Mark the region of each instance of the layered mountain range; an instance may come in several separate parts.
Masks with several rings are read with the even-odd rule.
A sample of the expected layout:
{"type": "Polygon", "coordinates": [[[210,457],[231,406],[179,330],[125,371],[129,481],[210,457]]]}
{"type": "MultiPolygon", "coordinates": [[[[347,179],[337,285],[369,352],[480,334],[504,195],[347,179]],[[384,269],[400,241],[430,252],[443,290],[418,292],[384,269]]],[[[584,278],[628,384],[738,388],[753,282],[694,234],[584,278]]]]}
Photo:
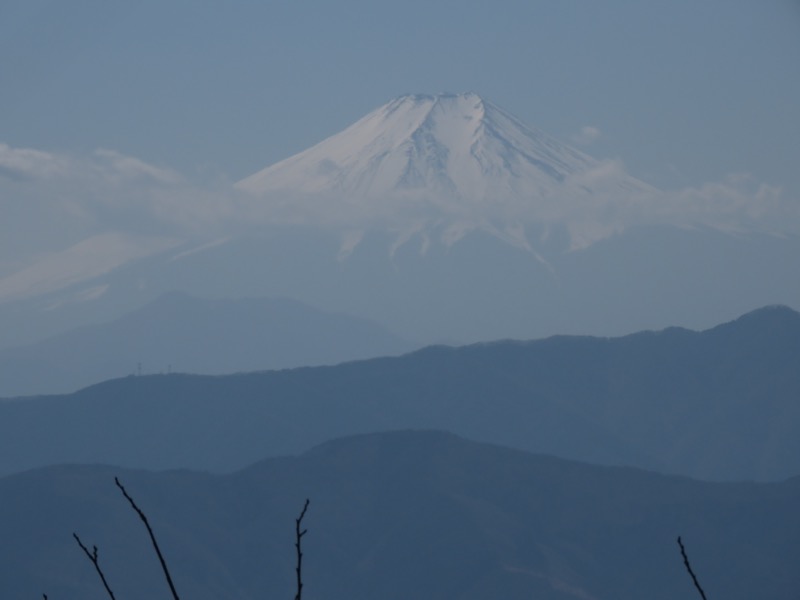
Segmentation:
{"type": "Polygon", "coordinates": [[[0,0],[0,600],[800,600],[800,0],[499,0],[0,0]]]}
{"type": "Polygon", "coordinates": [[[100,564],[114,593],[121,598],[167,598],[169,592],[143,525],[114,485],[116,475],[148,516],[180,596],[198,600],[272,598],[291,598],[295,593],[295,521],[307,497],[311,501],[303,522],[303,598],[494,600],[500,596],[509,599],[584,600],[694,597],[696,592],[682,562],[676,538],[681,535],[707,596],[739,600],[754,598],[793,598],[800,584],[798,557],[800,478],[772,484],[715,484],[621,468],[598,467],[477,443],[437,432],[401,432],[351,437],[323,444],[302,455],[260,461],[234,474],[216,475],[181,470],[155,473],[104,466],[58,466],[0,478],[0,533],[5,543],[0,546],[0,586],[5,600],[22,600],[34,597],[100,599],[108,597],[93,567],[71,536],[75,531],[90,548],[96,544],[100,564]]]}
{"type": "Polygon", "coordinates": [[[800,314],[786,308],[772,306],[703,332],[674,328],[616,338],[558,337],[528,342],[493,342],[457,348],[434,346],[404,355],[328,366],[209,377],[174,374],[134,376],[108,381],[71,394],[0,401],[0,475],[60,462],[109,463],[130,467],[157,469],[185,467],[222,472],[237,469],[266,456],[295,453],[337,436],[401,428],[443,429],[478,440],[604,465],[625,465],[714,480],[778,480],[800,473],[800,370],[800,314]]]}
{"type": "Polygon", "coordinates": [[[399,97],[318,145],[245,178],[218,198],[206,216],[200,204],[175,205],[192,213],[192,227],[104,231],[19,266],[6,262],[0,290],[0,392],[41,394],[0,400],[0,539],[14,541],[0,549],[0,588],[3,597],[101,598],[103,592],[69,534],[78,531],[99,550],[120,596],[155,597],[163,586],[137,519],[117,497],[112,477],[119,474],[152,517],[181,588],[192,598],[291,597],[293,583],[292,525],[304,498],[312,496],[306,582],[308,597],[389,598],[669,598],[693,593],[674,542],[682,533],[710,594],[726,598],[789,597],[798,590],[797,561],[800,404],[800,282],[800,236],[764,225],[769,202],[696,193],[668,194],[627,175],[620,162],[595,159],[532,128],[476,94],[399,97]],[[505,449],[430,431],[378,432],[399,429],[448,431],[505,449]],[[138,373],[53,396],[122,372],[138,373]],[[395,357],[409,348],[441,342],[479,342],[464,346],[436,344],[395,357]]]}

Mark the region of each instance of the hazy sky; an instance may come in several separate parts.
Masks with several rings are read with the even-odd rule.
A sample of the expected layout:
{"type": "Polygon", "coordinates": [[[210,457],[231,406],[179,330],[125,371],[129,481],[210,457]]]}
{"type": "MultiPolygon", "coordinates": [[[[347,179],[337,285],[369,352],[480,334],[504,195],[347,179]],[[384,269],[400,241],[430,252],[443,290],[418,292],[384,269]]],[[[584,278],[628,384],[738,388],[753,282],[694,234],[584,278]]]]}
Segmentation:
{"type": "Polygon", "coordinates": [[[460,1],[292,0],[253,2],[212,2],[197,0],[142,0],[127,3],[104,0],[2,0],[0,14],[0,145],[82,157],[101,147],[194,177],[224,176],[234,181],[333,134],[374,108],[400,94],[475,91],[528,122],[567,142],[581,143],[590,155],[622,159],[632,174],[660,187],[679,187],[720,180],[730,173],[746,173],[800,198],[800,7],[798,0],[676,0],[652,2],[637,0],[460,1]]]}

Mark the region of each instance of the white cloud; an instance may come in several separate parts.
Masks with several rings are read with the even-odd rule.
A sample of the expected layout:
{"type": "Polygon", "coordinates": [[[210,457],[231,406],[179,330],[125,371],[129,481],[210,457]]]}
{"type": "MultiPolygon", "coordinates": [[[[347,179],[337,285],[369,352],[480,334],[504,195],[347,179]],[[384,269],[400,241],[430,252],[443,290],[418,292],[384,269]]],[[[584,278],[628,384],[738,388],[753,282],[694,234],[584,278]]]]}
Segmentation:
{"type": "Polygon", "coordinates": [[[132,180],[149,181],[162,184],[179,184],[183,179],[176,171],[148,164],[141,160],[112,150],[98,149],[91,156],[82,158],[56,154],[29,148],[14,148],[0,142],[0,178],[21,179],[32,181],[50,180],[56,178],[71,181],[83,181],[89,183],[96,183],[103,180],[110,183],[119,183],[132,180]]]}
{"type": "Polygon", "coordinates": [[[584,146],[590,145],[599,139],[602,135],[600,129],[594,126],[588,125],[581,128],[580,132],[573,134],[570,138],[571,142],[577,145],[584,146]]]}
{"type": "MultiPolygon", "coordinates": [[[[90,155],[77,157],[50,153],[37,150],[13,148],[0,143],[0,211],[5,215],[13,214],[23,222],[26,218],[35,233],[38,224],[50,221],[48,214],[59,214],[84,235],[87,228],[97,233],[113,230],[151,234],[171,234],[190,233],[225,220],[232,214],[228,182],[201,186],[187,180],[176,171],[107,149],[100,149],[90,155]]],[[[62,220],[63,227],[70,226],[62,220]]]]}
{"type": "Polygon", "coordinates": [[[781,188],[757,181],[749,174],[729,174],[722,182],[709,182],[697,187],[689,187],[673,192],[662,193],[662,200],[656,208],[655,218],[680,224],[701,225],[732,231],[758,231],[777,234],[800,233],[800,202],[785,198],[781,188]]]}
{"type": "Polygon", "coordinates": [[[0,280],[0,302],[33,296],[64,288],[72,284],[101,275],[131,260],[144,257],[169,248],[177,244],[177,240],[165,238],[139,237],[116,233],[108,233],[91,237],[63,251],[46,254],[40,257],[30,266],[0,280]]]}
{"type": "Polygon", "coordinates": [[[5,177],[16,179],[44,179],[66,173],[68,169],[65,159],[49,153],[29,148],[13,148],[4,143],[0,143],[0,178],[5,177]]]}
{"type": "Polygon", "coordinates": [[[780,188],[755,181],[752,177],[740,174],[730,175],[723,180],[673,191],[659,190],[630,177],[620,160],[598,161],[593,168],[570,176],[558,187],[535,195],[482,198],[434,198],[425,192],[404,192],[375,199],[363,198],[282,194],[278,196],[237,197],[232,205],[253,225],[274,224],[310,225],[342,231],[376,228],[400,233],[397,244],[401,245],[413,236],[436,229],[446,232],[438,236],[443,244],[451,243],[452,230],[445,224],[458,225],[458,230],[479,228],[498,235],[497,231],[507,232],[507,225],[522,223],[532,231],[546,232],[557,226],[564,226],[570,235],[572,249],[585,247],[635,226],[650,225],[671,225],[683,227],[707,227],[731,232],[788,233],[800,234],[800,204],[784,197],[780,188]]]}
{"type": "Polygon", "coordinates": [[[99,149],[94,152],[94,156],[98,159],[101,165],[101,172],[113,182],[118,183],[125,180],[138,179],[150,180],[163,184],[179,184],[184,180],[177,171],[151,165],[133,157],[127,156],[115,151],[106,149],[99,149]]]}
{"type": "MultiPolygon", "coordinates": [[[[69,248],[88,238],[114,232],[140,238],[176,239],[201,238],[198,242],[227,238],[245,229],[284,224],[306,224],[345,232],[362,231],[372,227],[427,236],[435,227],[447,233],[445,242],[457,231],[479,228],[505,235],[519,224],[541,233],[562,225],[570,234],[572,248],[584,247],[635,225],[662,224],[711,227],[731,231],[755,231],[775,233],[800,233],[800,204],[784,197],[781,189],[742,174],[731,175],[720,181],[674,191],[659,191],[630,177],[621,160],[598,161],[593,168],[568,177],[561,185],[545,190],[509,191],[505,197],[495,189],[491,198],[441,198],[420,190],[377,199],[322,196],[259,196],[236,191],[227,180],[195,183],[173,170],[104,148],[81,158],[28,149],[16,149],[0,143],[0,278],[34,266],[51,253],[69,248]]],[[[343,254],[347,254],[359,241],[354,237],[344,237],[343,254]]],[[[514,228],[516,242],[525,241],[514,228]]],[[[400,240],[399,245],[410,239],[410,234],[400,240]]]]}

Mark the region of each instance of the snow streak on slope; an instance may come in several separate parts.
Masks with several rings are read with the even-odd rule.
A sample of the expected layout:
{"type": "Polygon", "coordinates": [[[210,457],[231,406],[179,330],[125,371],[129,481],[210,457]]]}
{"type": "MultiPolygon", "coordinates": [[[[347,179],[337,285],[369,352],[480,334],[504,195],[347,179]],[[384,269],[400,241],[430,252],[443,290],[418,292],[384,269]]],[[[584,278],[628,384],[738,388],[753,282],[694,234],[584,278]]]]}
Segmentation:
{"type": "Polygon", "coordinates": [[[608,227],[600,217],[610,201],[630,203],[650,194],[652,188],[626,175],[616,164],[600,162],[526,125],[474,93],[458,95],[408,95],[387,103],[341,132],[307,150],[263,170],[237,183],[238,188],[263,198],[270,210],[290,221],[303,222],[315,221],[360,226],[377,224],[405,230],[435,221],[457,230],[477,227],[502,232],[504,237],[524,223],[551,224],[561,222],[573,227],[584,221],[605,235],[608,227]]]}

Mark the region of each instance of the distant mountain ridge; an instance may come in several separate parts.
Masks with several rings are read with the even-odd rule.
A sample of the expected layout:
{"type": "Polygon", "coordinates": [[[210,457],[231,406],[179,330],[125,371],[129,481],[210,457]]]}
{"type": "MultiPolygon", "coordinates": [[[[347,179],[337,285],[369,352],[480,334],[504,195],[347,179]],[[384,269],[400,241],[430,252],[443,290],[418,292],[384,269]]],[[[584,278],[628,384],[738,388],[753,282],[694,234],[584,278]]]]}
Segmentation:
{"type": "Polygon", "coordinates": [[[61,462],[111,462],[125,466],[157,469],[182,467],[227,472],[265,456],[299,452],[328,439],[349,434],[400,428],[429,428],[446,430],[475,439],[597,464],[632,466],[714,480],[780,480],[800,473],[800,371],[800,315],[784,307],[771,307],[701,333],[677,328],[616,338],[556,337],[529,342],[513,341],[478,344],[465,347],[430,347],[399,357],[353,362],[334,366],[212,377],[170,375],[121,378],[96,385],[74,394],[0,402],[0,474],[61,462]]]}
{"type": "Polygon", "coordinates": [[[474,442],[438,432],[406,431],[355,436],[328,442],[300,456],[263,460],[225,477],[186,471],[152,473],[104,466],[60,466],[0,478],[0,531],[8,542],[0,547],[0,579],[5,600],[21,600],[46,593],[51,597],[101,600],[105,593],[92,567],[69,536],[76,530],[86,543],[97,545],[104,570],[117,597],[160,598],[167,590],[143,527],[114,486],[113,477],[118,476],[149,516],[181,596],[198,600],[291,597],[294,592],[294,521],[306,497],[311,499],[303,542],[303,593],[310,598],[399,599],[520,600],[535,597],[544,600],[675,598],[695,595],[674,539],[681,534],[708,596],[736,600],[792,597],[800,585],[796,561],[800,547],[800,478],[774,484],[712,484],[629,469],[598,467],[474,442]]]}
{"type": "Polygon", "coordinates": [[[141,372],[217,374],[339,363],[343,361],[398,354],[409,351],[416,347],[366,319],[316,310],[300,302],[284,298],[205,299],[178,292],[172,292],[112,322],[86,327],[25,347],[0,350],[0,396],[7,396],[70,392],[104,380],[141,372]]]}

